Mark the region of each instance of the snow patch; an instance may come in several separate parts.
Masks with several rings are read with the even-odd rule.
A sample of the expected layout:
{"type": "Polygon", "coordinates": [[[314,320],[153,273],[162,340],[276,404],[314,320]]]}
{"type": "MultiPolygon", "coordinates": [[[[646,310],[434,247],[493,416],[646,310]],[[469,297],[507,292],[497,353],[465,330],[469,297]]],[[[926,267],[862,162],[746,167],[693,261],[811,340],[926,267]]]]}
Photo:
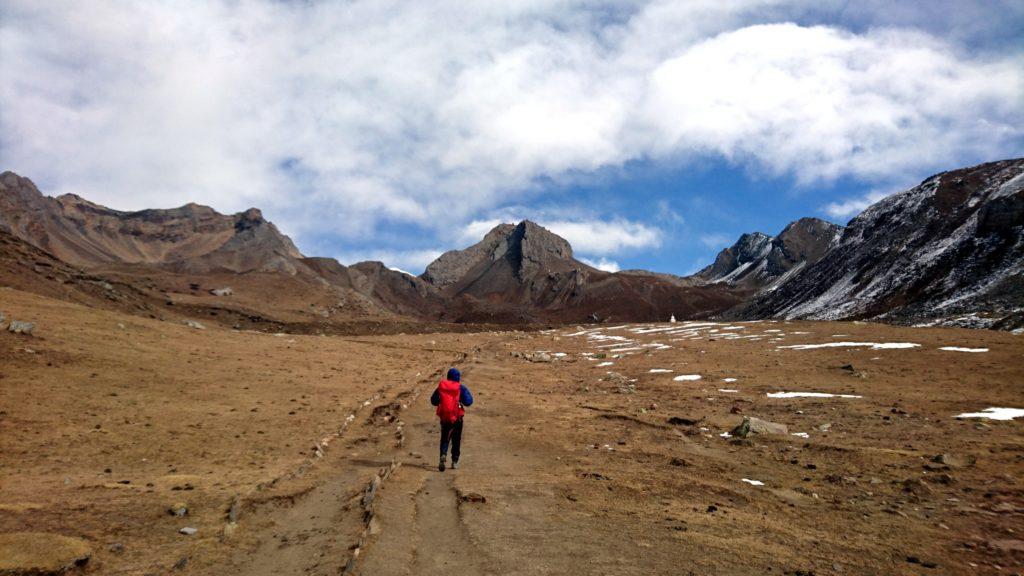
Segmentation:
{"type": "Polygon", "coordinates": [[[885,349],[906,349],[920,347],[920,344],[914,343],[904,343],[896,342],[884,343],[862,342],[844,342],[836,342],[817,344],[804,344],[781,346],[777,347],[780,349],[786,349],[803,350],[823,348],[844,347],[870,347],[874,350],[885,349]]]}
{"type": "Polygon", "coordinates": [[[973,353],[981,353],[990,351],[988,348],[968,348],[962,347],[949,346],[945,347],[940,347],[939,350],[947,351],[951,351],[973,353]]]}
{"type": "Polygon", "coordinates": [[[989,407],[980,412],[959,414],[954,418],[982,418],[996,420],[1011,420],[1020,417],[1024,417],[1024,409],[1012,408],[1007,408],[989,407]]]}
{"type": "Polygon", "coordinates": [[[701,375],[681,375],[673,378],[674,381],[695,381],[701,379],[701,375]]]}
{"type": "Polygon", "coordinates": [[[776,392],[774,393],[767,393],[767,397],[772,398],[795,398],[800,397],[823,398],[863,398],[859,395],[835,394],[815,392],[776,392]]]}

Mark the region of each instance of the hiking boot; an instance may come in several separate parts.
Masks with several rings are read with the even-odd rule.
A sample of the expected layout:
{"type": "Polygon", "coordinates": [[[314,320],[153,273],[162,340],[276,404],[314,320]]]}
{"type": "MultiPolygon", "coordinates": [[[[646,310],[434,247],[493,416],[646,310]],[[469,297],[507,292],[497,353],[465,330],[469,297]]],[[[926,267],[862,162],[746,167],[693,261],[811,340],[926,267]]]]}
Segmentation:
{"type": "Polygon", "coordinates": [[[442,456],[439,461],[438,469],[440,472],[444,472],[446,468],[445,462],[445,458],[446,457],[442,456]]]}
{"type": "Polygon", "coordinates": [[[453,470],[458,468],[458,462],[457,460],[453,460],[451,464],[451,467],[453,470]]]}

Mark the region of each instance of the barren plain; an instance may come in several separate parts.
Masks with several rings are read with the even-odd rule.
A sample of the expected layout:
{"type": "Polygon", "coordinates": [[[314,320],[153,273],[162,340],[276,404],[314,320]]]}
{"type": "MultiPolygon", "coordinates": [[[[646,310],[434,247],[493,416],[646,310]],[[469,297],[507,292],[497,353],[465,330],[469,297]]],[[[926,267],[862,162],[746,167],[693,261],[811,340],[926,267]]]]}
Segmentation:
{"type": "Polygon", "coordinates": [[[707,322],[566,326],[533,331],[367,336],[314,336],[190,326],[89,308],[12,289],[1,289],[0,309],[8,318],[36,322],[34,336],[0,332],[0,574],[75,572],[90,574],[727,574],[1013,574],[1024,571],[1024,418],[956,417],[995,408],[1024,408],[1024,336],[996,331],[901,327],[859,322],[707,322]],[[458,366],[477,401],[469,410],[459,470],[437,471],[437,424],[427,398],[444,369],[458,366]]]}

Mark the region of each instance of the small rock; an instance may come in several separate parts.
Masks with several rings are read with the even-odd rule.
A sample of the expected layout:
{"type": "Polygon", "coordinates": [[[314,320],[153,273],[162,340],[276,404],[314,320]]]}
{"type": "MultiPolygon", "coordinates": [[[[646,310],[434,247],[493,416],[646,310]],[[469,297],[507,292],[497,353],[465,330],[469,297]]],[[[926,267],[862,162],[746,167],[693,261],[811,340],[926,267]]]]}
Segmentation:
{"type": "Polygon", "coordinates": [[[192,527],[184,527],[179,530],[179,534],[180,533],[184,535],[193,535],[197,533],[199,529],[192,527]]]}
{"type": "Polygon", "coordinates": [[[826,432],[830,430],[832,423],[823,423],[817,427],[818,430],[822,432],[826,432]]]}
{"type": "Polygon", "coordinates": [[[108,551],[114,554],[122,554],[125,548],[123,544],[118,542],[112,544],[108,547],[108,551]]]}
{"type": "Polygon", "coordinates": [[[212,289],[209,291],[211,295],[218,296],[229,296],[233,294],[233,291],[231,287],[224,287],[220,288],[212,289]]]}
{"type": "Polygon", "coordinates": [[[527,356],[526,359],[531,362],[538,363],[548,363],[552,361],[552,357],[548,354],[543,352],[537,352],[539,353],[534,353],[527,356]]]}
{"type": "Polygon", "coordinates": [[[183,517],[187,515],[189,510],[186,504],[178,502],[180,503],[176,503],[168,509],[168,514],[178,517],[183,517]]]}
{"type": "Polygon", "coordinates": [[[15,334],[32,335],[35,328],[35,324],[31,322],[27,322],[12,320],[8,326],[8,331],[15,334]]]}
{"type": "Polygon", "coordinates": [[[205,326],[198,322],[191,320],[185,320],[184,323],[188,327],[199,330],[205,330],[205,326]]]}
{"type": "Polygon", "coordinates": [[[788,428],[786,425],[772,422],[753,417],[744,417],[741,423],[734,428],[731,432],[732,437],[746,438],[750,433],[763,434],[775,434],[788,435],[788,428]]]}
{"type": "Polygon", "coordinates": [[[478,493],[474,492],[467,492],[459,495],[459,501],[465,503],[486,503],[486,497],[478,493]]]}
{"type": "Polygon", "coordinates": [[[910,478],[905,480],[901,483],[903,491],[917,496],[928,495],[933,492],[932,488],[928,486],[929,485],[918,478],[910,478]]]}
{"type": "Polygon", "coordinates": [[[966,457],[944,453],[935,456],[931,460],[932,462],[955,468],[965,467],[975,465],[976,459],[971,456],[966,457]]]}

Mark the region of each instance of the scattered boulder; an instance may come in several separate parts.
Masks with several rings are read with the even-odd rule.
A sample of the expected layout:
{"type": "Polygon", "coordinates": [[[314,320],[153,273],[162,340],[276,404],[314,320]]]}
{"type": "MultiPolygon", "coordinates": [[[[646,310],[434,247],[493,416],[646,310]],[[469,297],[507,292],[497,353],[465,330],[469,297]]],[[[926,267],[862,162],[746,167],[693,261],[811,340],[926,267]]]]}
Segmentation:
{"type": "Polygon", "coordinates": [[[908,478],[901,483],[904,492],[917,496],[924,496],[932,494],[933,490],[929,485],[919,478],[908,478]]]}
{"type": "Polygon", "coordinates": [[[744,417],[741,423],[734,428],[730,433],[733,437],[746,438],[750,433],[763,434],[788,435],[788,427],[784,424],[775,423],[754,417],[744,417]]]}
{"type": "Polygon", "coordinates": [[[210,294],[221,297],[233,295],[233,289],[230,287],[225,287],[221,288],[217,288],[209,290],[210,294]]]}
{"type": "Polygon", "coordinates": [[[31,322],[26,322],[14,320],[12,319],[8,327],[9,332],[17,334],[32,335],[35,328],[35,324],[31,322]]]}
{"type": "Polygon", "coordinates": [[[184,527],[179,530],[179,534],[180,533],[184,535],[193,535],[197,533],[199,529],[192,527],[184,527]]]}
{"type": "Polygon", "coordinates": [[[960,468],[974,465],[977,459],[972,456],[963,456],[945,453],[934,456],[931,460],[932,462],[944,465],[953,468],[960,468]]]}
{"type": "Polygon", "coordinates": [[[18,532],[14,533],[0,534],[0,574],[9,575],[30,574],[60,574],[85,565],[91,557],[91,550],[87,543],[80,539],[52,533],[18,532]]]}
{"type": "Polygon", "coordinates": [[[205,330],[205,326],[198,322],[191,320],[185,320],[184,323],[188,327],[199,330],[205,330]]]}
{"type": "Polygon", "coordinates": [[[531,362],[538,363],[548,363],[552,361],[552,357],[550,354],[542,352],[538,352],[530,354],[523,355],[525,359],[531,362]]]}

